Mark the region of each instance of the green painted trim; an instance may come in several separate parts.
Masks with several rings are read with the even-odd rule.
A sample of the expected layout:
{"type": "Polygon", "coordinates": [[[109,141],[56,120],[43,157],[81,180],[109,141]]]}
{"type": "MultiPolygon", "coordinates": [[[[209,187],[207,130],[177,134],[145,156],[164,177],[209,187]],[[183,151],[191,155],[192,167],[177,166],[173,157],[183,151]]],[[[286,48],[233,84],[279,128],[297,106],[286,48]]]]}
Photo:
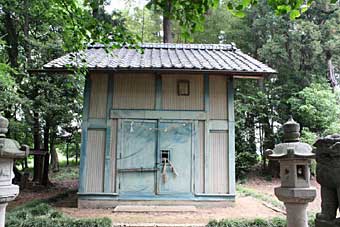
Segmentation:
{"type": "Polygon", "coordinates": [[[108,88],[106,114],[106,131],[105,150],[104,171],[104,192],[107,193],[111,192],[111,186],[113,178],[111,172],[111,143],[111,127],[110,112],[112,107],[113,99],[113,75],[112,73],[107,75],[108,77],[108,88]]]}
{"type": "Polygon", "coordinates": [[[80,196],[117,196],[120,194],[116,193],[110,193],[100,192],[102,193],[98,192],[78,192],[77,195],[80,196]]]}
{"type": "Polygon", "coordinates": [[[210,107],[209,92],[209,76],[208,74],[204,74],[204,107],[206,112],[209,112],[210,107]]]}
{"type": "Polygon", "coordinates": [[[105,147],[104,166],[104,192],[107,193],[111,192],[111,179],[112,181],[111,172],[111,158],[110,151],[111,143],[110,145],[111,139],[111,129],[109,126],[106,130],[105,147]]]}
{"type": "Polygon", "coordinates": [[[200,180],[201,179],[200,174],[200,163],[199,144],[199,125],[198,121],[194,121],[193,128],[194,126],[193,135],[193,141],[194,139],[193,146],[193,152],[194,156],[193,157],[193,170],[194,180],[193,184],[194,186],[193,191],[194,193],[198,192],[199,187],[201,183],[200,180]]]}
{"type": "MultiPolygon", "coordinates": [[[[156,159],[155,168],[159,169],[160,168],[161,160],[160,143],[160,134],[158,131],[156,134],[156,159]]],[[[162,171],[156,171],[154,183],[155,183],[155,194],[158,195],[161,193],[160,186],[161,173],[160,172],[162,171]]],[[[158,129],[159,127],[160,129],[160,120],[157,120],[156,124],[158,129]]]]}
{"type": "Polygon", "coordinates": [[[191,192],[194,193],[195,191],[195,153],[196,149],[195,140],[196,130],[195,125],[194,123],[190,123],[191,125],[191,164],[191,180],[190,178],[191,184],[191,192]]]}
{"type": "Polygon", "coordinates": [[[180,120],[205,120],[207,116],[206,112],[204,111],[180,111],[158,110],[128,110],[112,109],[111,112],[111,118],[118,119],[122,118],[127,119],[159,119],[180,120]]]}
{"type": "Polygon", "coordinates": [[[234,79],[230,78],[228,82],[228,124],[229,122],[228,129],[229,127],[228,136],[228,151],[229,155],[228,159],[229,163],[229,193],[231,194],[235,194],[236,186],[235,187],[236,182],[235,171],[235,126],[234,105],[234,79]]]}
{"type": "Polygon", "coordinates": [[[121,152],[122,154],[123,132],[123,120],[119,119],[117,121],[117,141],[116,156],[116,181],[115,190],[118,194],[120,191],[120,175],[117,171],[119,169],[121,169],[121,163],[118,159],[118,158],[121,152]]]}
{"type": "Polygon", "coordinates": [[[161,110],[162,108],[162,79],[160,74],[156,74],[155,93],[155,109],[157,110],[161,110]]]}
{"type": "Polygon", "coordinates": [[[229,127],[229,122],[226,120],[210,120],[208,126],[209,130],[214,131],[227,131],[229,127]]]}
{"type": "Polygon", "coordinates": [[[83,116],[81,142],[80,162],[79,179],[79,192],[83,192],[85,191],[86,173],[86,158],[87,140],[88,134],[87,136],[88,124],[89,106],[91,90],[91,83],[90,79],[89,74],[86,74],[85,79],[84,93],[83,110],[83,116]]]}
{"type": "Polygon", "coordinates": [[[119,195],[115,193],[86,193],[82,194],[78,194],[78,200],[95,200],[102,201],[106,200],[117,201],[197,201],[201,202],[208,201],[235,201],[235,195],[231,194],[214,194],[210,195],[200,194],[195,195],[191,194],[185,195],[176,195],[178,194],[170,195],[119,195]]]}
{"type": "MultiPolygon", "coordinates": [[[[209,143],[209,119],[207,119],[204,124],[204,188],[204,192],[206,192],[208,191],[209,181],[208,175],[209,169],[209,150],[210,152],[209,143]]],[[[204,95],[205,107],[205,111],[208,113],[210,109],[210,96],[209,76],[208,74],[204,74],[204,95]]]]}
{"type": "Polygon", "coordinates": [[[88,129],[106,129],[107,127],[107,120],[105,119],[92,119],[94,118],[88,120],[88,129]]]}

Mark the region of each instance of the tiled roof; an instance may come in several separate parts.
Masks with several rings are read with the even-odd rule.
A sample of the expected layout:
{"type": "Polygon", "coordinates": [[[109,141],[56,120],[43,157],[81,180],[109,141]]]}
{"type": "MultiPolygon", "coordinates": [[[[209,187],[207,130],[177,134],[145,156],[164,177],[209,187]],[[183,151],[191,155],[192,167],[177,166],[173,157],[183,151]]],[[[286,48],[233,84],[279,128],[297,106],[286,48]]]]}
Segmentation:
{"type": "Polygon", "coordinates": [[[102,44],[90,45],[86,51],[79,53],[69,53],[44,65],[44,69],[64,69],[73,68],[81,66],[85,63],[90,70],[101,70],[105,69],[122,70],[151,70],[155,71],[160,70],[211,71],[257,73],[261,73],[265,74],[276,73],[276,71],[257,60],[243,53],[232,44],[144,44],[140,45],[140,49],[135,49],[124,47],[119,49],[115,49],[109,53],[102,44]]]}

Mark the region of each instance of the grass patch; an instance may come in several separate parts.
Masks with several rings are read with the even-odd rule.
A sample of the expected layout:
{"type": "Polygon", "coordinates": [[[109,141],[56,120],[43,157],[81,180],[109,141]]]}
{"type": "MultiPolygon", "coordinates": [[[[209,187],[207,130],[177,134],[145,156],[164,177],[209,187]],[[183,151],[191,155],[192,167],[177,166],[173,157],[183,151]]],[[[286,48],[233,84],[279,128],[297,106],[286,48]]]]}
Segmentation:
{"type": "Polygon", "coordinates": [[[285,208],[283,204],[267,194],[261,193],[255,190],[247,188],[239,184],[237,186],[237,193],[243,196],[249,196],[257,199],[270,204],[276,207],[277,208],[284,210],[285,208]]]}
{"type": "MultiPolygon", "coordinates": [[[[208,227],[287,227],[286,220],[285,220],[281,218],[273,218],[275,219],[267,220],[261,219],[247,220],[243,219],[235,220],[230,220],[210,221],[207,226],[208,227]]],[[[310,227],[314,227],[315,226],[314,219],[309,219],[309,225],[310,227]]]]}
{"type": "Polygon", "coordinates": [[[65,216],[64,214],[58,211],[46,203],[46,201],[40,200],[35,200],[26,204],[15,208],[8,212],[6,216],[6,227],[111,227],[112,223],[109,218],[87,219],[76,219],[65,216]]]}

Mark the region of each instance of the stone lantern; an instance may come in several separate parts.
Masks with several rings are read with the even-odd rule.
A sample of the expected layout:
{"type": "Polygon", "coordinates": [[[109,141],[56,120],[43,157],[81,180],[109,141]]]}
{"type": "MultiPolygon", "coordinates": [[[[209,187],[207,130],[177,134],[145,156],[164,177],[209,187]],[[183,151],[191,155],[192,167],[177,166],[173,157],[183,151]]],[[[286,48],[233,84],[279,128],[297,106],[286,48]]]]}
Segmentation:
{"type": "Polygon", "coordinates": [[[5,134],[7,133],[8,129],[8,120],[0,115],[0,227],[3,227],[5,223],[5,215],[6,207],[8,202],[14,200],[17,196],[19,192],[19,186],[11,184],[14,177],[13,167],[14,163],[14,159],[23,158],[27,156],[29,152],[28,146],[23,146],[24,151],[20,150],[20,147],[17,141],[11,139],[5,138],[5,134]]]}
{"type": "Polygon", "coordinates": [[[278,160],[280,164],[280,169],[281,187],[275,188],[275,194],[280,201],[284,202],[287,214],[287,227],[307,227],[308,225],[307,209],[308,203],[313,201],[316,196],[316,189],[311,187],[310,182],[310,168],[309,168],[311,160],[316,156],[312,152],[312,147],[306,143],[300,142],[300,125],[291,118],[283,126],[284,133],[283,142],[275,146],[274,150],[268,150],[267,152],[269,159],[278,160]]]}

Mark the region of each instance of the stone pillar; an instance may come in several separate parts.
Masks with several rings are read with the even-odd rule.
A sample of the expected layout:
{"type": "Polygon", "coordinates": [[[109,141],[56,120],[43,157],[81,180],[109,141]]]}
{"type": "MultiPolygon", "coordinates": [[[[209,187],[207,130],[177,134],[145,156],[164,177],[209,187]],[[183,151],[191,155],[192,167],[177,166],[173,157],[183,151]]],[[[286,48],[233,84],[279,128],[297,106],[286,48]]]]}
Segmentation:
{"type": "Polygon", "coordinates": [[[285,203],[286,210],[287,214],[287,227],[294,227],[301,226],[307,227],[308,225],[308,220],[307,211],[308,203],[285,203]]]}
{"type": "Polygon", "coordinates": [[[4,227],[5,225],[5,215],[6,211],[7,203],[0,203],[0,227],[4,227]]]}

